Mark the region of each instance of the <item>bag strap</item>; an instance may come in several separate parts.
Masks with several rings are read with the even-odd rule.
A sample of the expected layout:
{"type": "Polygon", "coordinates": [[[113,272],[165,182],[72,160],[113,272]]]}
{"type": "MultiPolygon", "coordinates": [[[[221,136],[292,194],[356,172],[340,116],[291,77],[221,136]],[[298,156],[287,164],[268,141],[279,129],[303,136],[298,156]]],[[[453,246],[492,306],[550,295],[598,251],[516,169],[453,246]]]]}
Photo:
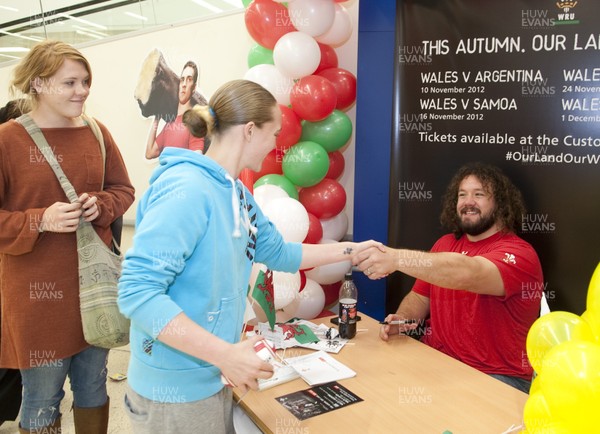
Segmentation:
{"type": "MultiPolygon", "coordinates": [[[[17,119],[17,122],[21,123],[25,128],[46,159],[50,164],[60,182],[61,176],[66,178],[52,151],[39,127],[35,123],[31,117],[26,113],[17,119]]],[[[106,158],[106,152],[103,135],[97,123],[92,117],[82,114],[81,116],[85,123],[89,126],[100,145],[103,163],[102,181],[101,185],[103,190],[104,185],[104,181],[106,158]]],[[[64,191],[71,202],[74,202],[66,190],[64,191]]]]}
{"type": "MultiPolygon", "coordinates": [[[[26,130],[49,164],[56,176],[68,199],[72,203],[77,201],[78,196],[74,188],[64,173],[44,135],[41,130],[29,115],[26,113],[16,119],[26,130]]],[[[102,185],[102,190],[104,186],[104,181],[106,153],[103,136],[97,122],[92,118],[82,114],[82,117],[92,131],[99,142],[103,160],[102,185]]],[[[113,245],[120,254],[120,246],[113,233],[112,239],[113,245]]]]}
{"type": "Polygon", "coordinates": [[[23,126],[29,134],[40,151],[46,159],[56,176],[67,197],[71,203],[76,202],[78,198],[78,196],[74,188],[64,173],[51,148],[44,136],[41,130],[29,115],[26,113],[15,120],[23,125],[23,126]]]}

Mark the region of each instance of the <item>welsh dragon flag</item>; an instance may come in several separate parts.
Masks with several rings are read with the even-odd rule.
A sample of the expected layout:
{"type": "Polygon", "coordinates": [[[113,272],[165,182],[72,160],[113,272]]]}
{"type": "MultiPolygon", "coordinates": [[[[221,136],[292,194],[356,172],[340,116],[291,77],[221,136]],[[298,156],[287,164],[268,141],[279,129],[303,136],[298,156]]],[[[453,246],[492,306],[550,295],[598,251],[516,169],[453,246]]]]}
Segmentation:
{"type": "Polygon", "coordinates": [[[319,342],[319,339],[309,327],[305,325],[301,324],[292,324],[286,323],[284,324],[278,324],[282,331],[284,338],[284,340],[295,339],[298,343],[303,344],[315,342],[319,342]]]}
{"type": "Polygon", "coordinates": [[[252,293],[252,297],[261,307],[265,313],[271,329],[275,326],[276,320],[276,313],[274,305],[274,297],[273,274],[272,270],[266,269],[266,271],[260,270],[255,283],[252,293]]]}

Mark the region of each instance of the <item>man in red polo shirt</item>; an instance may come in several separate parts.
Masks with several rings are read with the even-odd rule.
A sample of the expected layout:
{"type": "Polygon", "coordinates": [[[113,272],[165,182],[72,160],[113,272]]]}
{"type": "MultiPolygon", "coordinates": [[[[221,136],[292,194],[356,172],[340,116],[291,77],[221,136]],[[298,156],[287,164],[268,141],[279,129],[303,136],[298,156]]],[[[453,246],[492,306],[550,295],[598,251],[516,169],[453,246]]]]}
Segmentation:
{"type": "MultiPolygon", "coordinates": [[[[526,356],[526,338],[529,329],[539,315],[543,286],[543,275],[539,258],[531,245],[515,234],[525,212],[521,193],[497,167],[476,163],[463,166],[453,178],[445,195],[441,221],[452,233],[442,236],[428,252],[384,247],[384,251],[373,248],[357,256],[356,264],[371,279],[382,278],[397,270],[417,279],[413,288],[403,299],[396,313],[387,316],[386,321],[413,319],[426,322],[426,329],[421,341],[471,366],[521,390],[528,392],[533,372],[526,356]]],[[[380,336],[385,342],[393,335],[414,329],[418,324],[402,325],[382,325],[380,336]]]]}

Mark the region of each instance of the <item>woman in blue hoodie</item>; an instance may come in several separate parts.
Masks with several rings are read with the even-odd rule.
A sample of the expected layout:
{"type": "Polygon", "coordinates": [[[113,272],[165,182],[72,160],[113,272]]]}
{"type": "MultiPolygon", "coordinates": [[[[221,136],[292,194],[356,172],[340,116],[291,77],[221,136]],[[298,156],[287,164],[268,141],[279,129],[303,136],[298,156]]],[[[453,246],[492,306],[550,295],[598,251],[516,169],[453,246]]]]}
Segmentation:
{"type": "Polygon", "coordinates": [[[233,80],[216,91],[207,106],[197,106],[184,114],[184,122],[196,137],[209,136],[212,141],[206,155],[188,150],[168,147],[160,155],[160,164],[152,176],[150,186],[139,203],[133,247],[127,252],[119,287],[119,302],[122,312],[131,319],[131,356],[128,373],[129,388],[124,399],[135,433],[197,432],[216,433],[233,433],[231,390],[221,382],[221,373],[243,391],[257,388],[257,379],[271,377],[272,366],[258,358],[253,347],[260,337],[240,341],[250,273],[253,262],[265,263],[270,269],[289,272],[334,262],[350,260],[356,252],[374,244],[345,242],[315,245],[285,242],[273,224],[265,217],[248,191],[237,178],[244,167],[259,172],[264,157],[273,149],[281,127],[281,113],[275,98],[260,85],[246,80],[233,80]]]}

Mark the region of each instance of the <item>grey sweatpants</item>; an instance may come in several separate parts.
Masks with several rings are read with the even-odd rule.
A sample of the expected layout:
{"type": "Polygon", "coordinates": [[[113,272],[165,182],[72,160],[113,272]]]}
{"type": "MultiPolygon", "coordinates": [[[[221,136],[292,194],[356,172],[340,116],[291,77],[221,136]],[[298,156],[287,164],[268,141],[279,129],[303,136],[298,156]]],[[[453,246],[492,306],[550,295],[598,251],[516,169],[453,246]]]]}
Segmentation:
{"type": "Polygon", "coordinates": [[[181,434],[185,433],[214,434],[234,434],[232,411],[232,390],[226,387],[216,394],[203,400],[186,403],[162,403],[144,398],[128,387],[124,400],[126,413],[128,414],[134,434],[181,434]]]}

